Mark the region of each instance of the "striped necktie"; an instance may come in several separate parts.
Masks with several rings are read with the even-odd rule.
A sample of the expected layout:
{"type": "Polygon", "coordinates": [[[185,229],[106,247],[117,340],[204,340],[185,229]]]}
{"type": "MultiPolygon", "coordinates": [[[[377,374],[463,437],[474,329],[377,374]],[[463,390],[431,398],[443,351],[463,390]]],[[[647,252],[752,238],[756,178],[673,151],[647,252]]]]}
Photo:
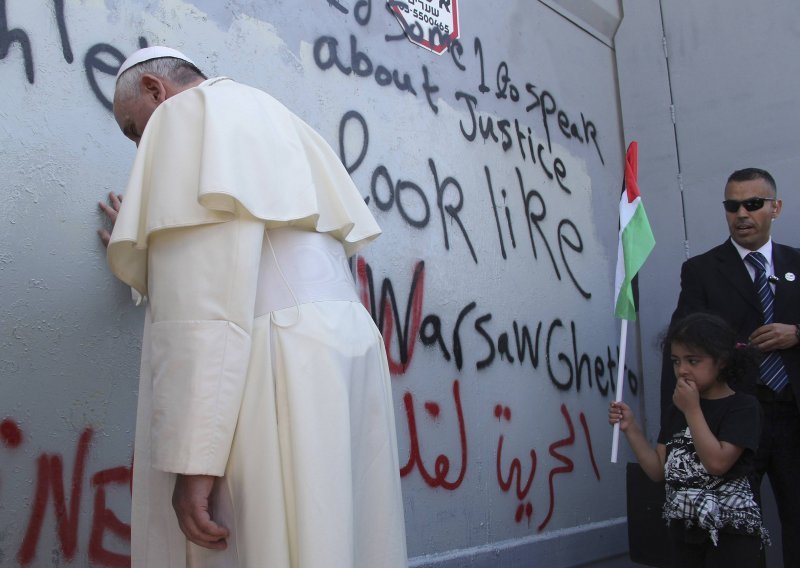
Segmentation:
{"type": "MultiPolygon", "coordinates": [[[[755,268],[755,278],[754,282],[762,308],[765,324],[773,323],[774,313],[774,295],[766,275],[766,258],[759,252],[749,252],[745,258],[755,268]]],[[[776,392],[780,392],[788,383],[788,375],[778,351],[766,352],[760,364],[761,382],[776,392]]]]}

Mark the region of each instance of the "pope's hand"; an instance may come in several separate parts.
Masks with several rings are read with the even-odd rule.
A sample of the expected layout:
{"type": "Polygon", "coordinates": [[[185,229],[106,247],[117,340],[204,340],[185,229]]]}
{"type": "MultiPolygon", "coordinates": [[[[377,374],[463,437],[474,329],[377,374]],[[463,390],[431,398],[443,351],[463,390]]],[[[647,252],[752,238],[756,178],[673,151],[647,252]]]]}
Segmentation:
{"type": "Polygon", "coordinates": [[[180,528],[188,540],[201,547],[212,549],[221,550],[226,548],[229,531],[215,522],[211,517],[211,512],[209,506],[209,497],[217,477],[206,475],[179,475],[177,477],[172,500],[180,528]]]}
{"type": "MultiPolygon", "coordinates": [[[[123,197],[122,195],[111,192],[108,197],[108,203],[101,201],[97,203],[101,211],[103,211],[110,221],[112,230],[117,219],[118,213],[120,209],[123,197]]],[[[111,234],[110,231],[105,228],[100,228],[97,232],[104,246],[108,246],[111,234]]]]}

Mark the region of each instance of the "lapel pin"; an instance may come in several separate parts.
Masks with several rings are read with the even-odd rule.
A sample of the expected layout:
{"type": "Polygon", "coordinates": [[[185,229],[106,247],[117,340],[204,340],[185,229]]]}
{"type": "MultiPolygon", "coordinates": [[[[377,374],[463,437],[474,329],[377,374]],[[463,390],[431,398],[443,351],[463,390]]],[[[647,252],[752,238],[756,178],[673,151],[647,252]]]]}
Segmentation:
{"type": "Polygon", "coordinates": [[[785,280],[789,282],[791,282],[795,281],[796,277],[796,275],[792,272],[787,272],[784,276],[785,280]]]}

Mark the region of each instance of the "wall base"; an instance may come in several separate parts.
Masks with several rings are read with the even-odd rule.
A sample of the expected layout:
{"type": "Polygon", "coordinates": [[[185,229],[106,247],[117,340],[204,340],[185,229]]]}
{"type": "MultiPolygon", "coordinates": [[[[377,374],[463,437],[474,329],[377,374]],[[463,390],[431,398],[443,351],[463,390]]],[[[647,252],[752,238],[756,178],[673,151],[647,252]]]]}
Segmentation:
{"type": "Polygon", "coordinates": [[[417,557],[410,559],[409,568],[493,568],[499,566],[506,568],[533,568],[537,567],[558,568],[570,568],[595,563],[604,559],[625,554],[628,549],[627,522],[625,516],[600,522],[530,537],[499,542],[488,545],[444,553],[417,557]]]}

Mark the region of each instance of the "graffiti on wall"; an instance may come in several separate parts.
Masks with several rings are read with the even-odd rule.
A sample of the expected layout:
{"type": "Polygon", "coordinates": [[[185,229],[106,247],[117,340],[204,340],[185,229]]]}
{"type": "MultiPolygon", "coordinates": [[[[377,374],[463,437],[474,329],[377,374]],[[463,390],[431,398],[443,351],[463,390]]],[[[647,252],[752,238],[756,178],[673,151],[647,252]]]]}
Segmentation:
{"type": "MultiPolygon", "coordinates": [[[[409,291],[404,310],[398,303],[390,278],[383,279],[377,295],[372,269],[363,257],[356,257],[356,273],[361,299],[382,332],[392,374],[396,376],[405,374],[412,362],[416,340],[427,346],[437,346],[443,359],[454,366],[457,373],[465,368],[462,343],[474,345],[474,341],[462,338],[462,328],[468,315],[476,308],[476,302],[470,302],[459,314],[454,324],[450,351],[443,333],[441,319],[434,314],[422,315],[424,295],[425,264],[419,260],[411,271],[409,291]]],[[[489,313],[470,319],[476,338],[480,337],[485,343],[488,356],[472,361],[477,372],[498,361],[524,366],[527,354],[530,367],[535,370],[541,363],[546,366],[550,384],[559,391],[569,390],[580,391],[585,379],[587,388],[595,388],[604,397],[615,391],[614,376],[618,363],[609,345],[605,354],[594,356],[578,352],[575,322],[570,322],[572,350],[571,354],[551,352],[553,333],[563,331],[564,323],[558,318],[549,323],[542,356],[539,349],[543,323],[538,321],[533,341],[528,325],[513,322],[514,346],[505,331],[495,340],[483,327],[493,316],[489,313]],[[558,359],[568,372],[558,375],[553,364],[558,359]]],[[[428,486],[453,491],[461,486],[469,468],[468,430],[460,395],[460,383],[457,377],[452,383],[452,405],[458,437],[446,446],[451,449],[458,448],[458,455],[452,458],[442,451],[427,465],[421,451],[421,431],[418,425],[418,412],[436,423],[441,419],[443,401],[430,400],[415,405],[415,395],[407,390],[402,398],[410,447],[408,459],[401,468],[402,478],[416,471],[428,486]],[[458,464],[451,473],[451,463],[458,464]]],[[[537,471],[536,449],[530,451],[531,462],[526,482],[522,481],[522,461],[518,458],[511,459],[507,475],[501,472],[504,435],[500,434],[496,454],[498,487],[508,494],[516,477],[516,496],[520,503],[514,516],[519,524],[525,517],[530,525],[534,505],[527,499],[537,471]]],[[[561,409],[567,434],[549,445],[548,452],[559,464],[541,476],[542,483],[548,483],[548,505],[543,519],[537,526],[537,531],[542,531],[552,517],[556,502],[554,476],[574,472],[575,464],[571,458],[558,451],[561,447],[572,447],[577,443],[574,422],[566,405],[562,404],[561,409]]],[[[600,474],[594,454],[590,431],[585,414],[579,411],[580,432],[593,475],[600,481],[600,474]]],[[[498,422],[510,423],[512,414],[509,406],[498,404],[490,406],[498,422]]],[[[627,386],[634,395],[638,391],[638,378],[633,371],[626,369],[627,386]]]]}
{"type": "MultiPolygon", "coordinates": [[[[91,450],[94,431],[89,426],[81,432],[75,448],[71,475],[65,475],[63,455],[56,453],[42,453],[36,458],[34,488],[29,514],[24,525],[24,535],[16,553],[16,560],[20,566],[32,566],[43,549],[50,548],[41,541],[50,541],[53,535],[43,535],[41,530],[50,511],[55,519],[56,539],[61,556],[67,561],[73,561],[81,546],[78,538],[83,506],[83,492],[87,482],[86,464],[91,450]]],[[[118,514],[107,507],[107,492],[115,489],[129,492],[132,479],[132,467],[123,465],[95,472],[87,479],[94,492],[88,544],[86,550],[89,560],[97,565],[118,568],[130,566],[130,558],[127,551],[120,552],[106,548],[105,535],[112,535],[126,543],[130,543],[130,525],[120,519],[118,514]]],[[[12,418],[6,418],[0,424],[0,441],[5,450],[12,452],[19,451],[25,440],[24,432],[12,418]]],[[[0,476],[0,485],[5,481],[0,476]]]]}
{"type": "MultiPolygon", "coordinates": [[[[603,398],[615,392],[614,378],[617,371],[619,350],[608,345],[605,353],[591,354],[579,350],[577,324],[574,320],[566,324],[558,317],[549,322],[521,323],[513,319],[508,331],[503,331],[493,336],[487,328],[494,315],[490,312],[481,313],[476,301],[469,302],[460,310],[455,321],[448,325],[435,313],[423,314],[423,303],[425,296],[425,263],[419,260],[410,272],[409,293],[404,306],[397,298],[391,278],[385,278],[378,289],[371,267],[363,256],[356,258],[356,277],[362,302],[372,315],[384,338],[392,375],[403,375],[410,366],[416,342],[437,350],[443,359],[458,371],[471,368],[480,371],[498,363],[514,366],[529,366],[533,371],[544,366],[551,385],[558,390],[580,392],[582,388],[595,388],[603,398]],[[569,337],[570,352],[557,351],[554,345],[563,344],[563,337],[569,337]],[[465,354],[462,345],[466,344],[482,346],[470,350],[469,355],[465,354]],[[473,359],[465,361],[467,355],[473,359]]],[[[633,395],[637,394],[639,381],[635,371],[626,368],[627,385],[633,395]]]]}
{"type": "MultiPolygon", "coordinates": [[[[469,173],[431,152],[412,176],[402,169],[403,159],[371,150],[370,114],[364,109],[350,108],[338,118],[338,152],[347,170],[370,180],[362,190],[368,205],[410,231],[434,235],[444,254],[462,254],[473,267],[495,262],[532,267],[530,289],[556,285],[569,291],[582,306],[600,300],[593,281],[580,267],[586,262],[589,227],[568,208],[558,206],[566,200],[586,209],[586,194],[566,149],[605,167],[601,133],[590,115],[566,104],[562,95],[531,77],[522,77],[480,37],[461,40],[433,37],[430,41],[447,41],[448,57],[460,86],[446,94],[432,64],[405,70],[388,55],[405,34],[386,34],[385,49],[370,52],[361,40],[378,11],[403,2],[319,0],[321,5],[356,22],[352,29],[321,34],[312,40],[312,62],[324,76],[374,82],[391,97],[414,97],[423,105],[437,135],[479,152],[487,158],[469,173]],[[457,122],[443,120],[443,94],[459,115],[457,122]],[[506,103],[507,117],[488,110],[497,100],[506,103]]],[[[392,262],[392,273],[384,275],[377,264],[387,259],[356,257],[352,265],[361,300],[382,332],[398,399],[398,435],[408,441],[399,458],[401,477],[420,480],[427,490],[463,492],[478,459],[492,464],[494,488],[507,514],[523,531],[545,531],[565,499],[558,482],[577,473],[601,482],[587,410],[573,400],[561,403],[561,395],[590,395],[594,402],[613,396],[619,356],[617,346],[589,340],[591,323],[562,315],[541,317],[495,305],[490,297],[457,293],[445,312],[431,286],[441,258],[435,250],[428,256],[392,262]],[[531,436],[515,427],[529,408],[500,396],[465,405],[470,383],[491,372],[511,373],[529,383],[542,385],[557,403],[558,418],[534,444],[526,442],[531,436]],[[446,390],[437,395],[407,385],[412,375],[426,372],[412,364],[422,351],[435,359],[446,390]],[[490,448],[480,447],[477,432],[492,428],[490,448]]],[[[92,425],[82,425],[70,462],[61,454],[43,450],[30,462],[31,494],[19,541],[12,543],[15,562],[28,567],[54,548],[67,563],[84,553],[95,566],[129,567],[130,528],[125,519],[127,511],[110,510],[108,492],[130,491],[132,464],[87,472],[91,451],[101,451],[92,425]],[[83,501],[91,503],[89,516],[80,514],[83,501]],[[65,472],[65,461],[74,465],[65,472]]],[[[35,86],[39,72],[37,44],[45,33],[55,34],[65,64],[82,61],[84,79],[101,107],[111,110],[111,94],[102,90],[100,76],[114,76],[129,50],[148,45],[148,38],[136,35],[124,50],[109,43],[94,43],[82,54],[75,54],[70,39],[69,13],[80,5],[52,0],[52,21],[27,28],[9,19],[5,0],[0,0],[0,65],[13,53],[20,66],[19,80],[35,86]]],[[[12,416],[0,423],[1,451],[18,457],[27,436],[12,416]]],[[[636,396],[640,382],[634,370],[626,369],[626,388],[636,396]]],[[[0,469],[0,490],[11,472],[0,469]]]]}
{"type": "MultiPolygon", "coordinates": [[[[605,166],[597,125],[583,113],[564,108],[554,93],[529,81],[512,79],[509,62],[501,61],[489,71],[487,50],[479,37],[474,37],[472,58],[458,39],[448,46],[453,66],[473,78],[474,89],[457,89],[451,98],[462,106],[457,130],[441,134],[480,146],[489,155],[477,187],[475,177],[461,171],[445,171],[433,154],[426,159],[425,178],[410,179],[382,161],[370,166],[370,126],[365,114],[354,108],[342,114],[338,131],[339,155],[350,173],[371,167],[366,201],[381,211],[393,214],[412,230],[437,232],[446,251],[462,246],[476,266],[482,262],[475,244],[488,225],[471,226],[463,213],[467,199],[490,198],[485,218],[496,237],[494,254],[509,262],[522,262],[525,257],[545,263],[554,279],[570,284],[585,302],[593,298],[588,284],[579,280],[575,269],[584,250],[583,232],[578,222],[548,206],[548,194],[526,178],[542,176],[567,197],[574,195],[567,161],[559,154],[554,140],[589,148],[601,166],[605,166]],[[506,100],[522,108],[529,121],[480,112],[482,97],[506,100]],[[489,163],[495,154],[515,155],[514,186],[504,187],[489,163]]],[[[505,321],[477,299],[458,297],[463,306],[451,322],[435,311],[425,311],[426,272],[437,267],[421,258],[403,275],[397,274],[377,282],[369,262],[360,256],[353,265],[362,300],[383,334],[394,377],[405,375],[412,364],[415,342],[434,350],[453,371],[451,400],[429,400],[408,388],[402,396],[404,414],[409,442],[408,457],[401,455],[402,477],[416,473],[428,487],[451,491],[459,489],[470,471],[470,423],[483,424],[485,419],[466,415],[461,398],[463,378],[500,364],[532,372],[525,374],[533,381],[544,375],[557,393],[593,389],[603,398],[614,394],[619,352],[610,344],[600,353],[589,353],[580,348],[580,323],[556,317],[546,321],[505,321]],[[445,447],[424,449],[426,428],[441,426],[447,413],[451,437],[445,447]],[[408,289],[407,297],[397,298],[397,288],[408,289]]],[[[601,480],[586,414],[560,405],[563,433],[542,448],[531,448],[525,459],[504,454],[505,433],[499,434],[495,452],[497,485],[500,491],[515,498],[514,520],[544,531],[552,518],[558,502],[557,478],[585,466],[597,481],[601,480]],[[546,488],[542,503],[533,503],[532,490],[538,482],[546,488]],[[552,464],[543,469],[537,456],[544,451],[552,464]],[[585,456],[579,462],[571,456],[578,445],[585,456]]],[[[356,32],[346,36],[320,35],[313,44],[313,60],[320,70],[374,83],[403,95],[422,98],[434,119],[440,110],[435,97],[443,93],[432,70],[422,63],[418,70],[396,68],[361,46],[356,32]]],[[[369,25],[372,3],[365,0],[353,6],[353,17],[359,26],[369,25]]],[[[487,404],[499,424],[510,425],[512,412],[508,404],[487,404]]],[[[627,387],[634,396],[638,389],[638,376],[626,368],[627,387]]],[[[349,11],[340,3],[335,7],[346,15],[349,11]]],[[[400,38],[386,35],[386,43],[400,38]]]]}
{"type": "MultiPolygon", "coordinates": [[[[604,164],[595,124],[580,112],[580,122],[573,121],[551,92],[526,81],[524,88],[527,98],[523,98],[519,87],[512,81],[508,63],[502,60],[497,67],[495,88],[486,85],[484,47],[477,36],[474,45],[476,73],[479,77],[475,93],[457,90],[453,98],[464,103],[470,119],[459,121],[459,133],[469,143],[493,143],[504,153],[518,151],[522,165],[514,168],[517,184],[515,188],[498,187],[488,165],[484,167],[485,185],[481,192],[488,192],[497,236],[497,250],[503,259],[508,259],[512,250],[525,248],[534,259],[545,258],[558,281],[566,278],[585,300],[592,297],[586,285],[578,281],[572,263],[584,250],[582,231],[573,219],[549,212],[548,201],[543,192],[526,183],[527,168],[536,168],[568,195],[572,195],[566,161],[554,153],[553,136],[593,147],[598,160],[604,164]],[[525,125],[516,119],[496,119],[478,113],[479,97],[491,96],[518,104],[540,123],[545,137],[537,141],[531,125],[525,125]],[[518,201],[511,203],[512,193],[518,201]]],[[[429,177],[425,180],[398,179],[385,164],[378,164],[372,171],[368,198],[380,211],[394,211],[411,227],[422,230],[433,224],[440,226],[445,249],[450,250],[451,242],[457,238],[467,247],[474,263],[479,263],[469,228],[459,214],[465,206],[465,195],[479,195],[476,191],[466,191],[454,172],[442,172],[433,157],[428,157],[429,177]],[[448,225],[457,227],[455,237],[451,236],[448,225]]],[[[377,84],[415,96],[424,95],[431,112],[435,115],[440,112],[432,97],[441,90],[427,65],[421,64],[421,78],[374,61],[367,52],[359,48],[356,35],[350,34],[348,51],[335,36],[319,36],[313,45],[314,63],[323,71],[336,69],[344,75],[362,79],[373,77],[377,84]]],[[[352,109],[342,117],[339,134],[341,158],[352,175],[362,164],[369,148],[368,123],[358,111],[352,109]],[[343,138],[347,127],[358,132],[359,148],[345,152],[343,138]]],[[[453,64],[464,73],[468,71],[463,45],[457,39],[450,47],[453,64]]],[[[354,16],[359,25],[366,26],[370,20],[369,10],[364,14],[354,16]]],[[[387,42],[397,38],[386,36],[387,42]]]]}
{"type": "MultiPolygon", "coordinates": [[[[113,77],[126,57],[121,50],[108,43],[95,43],[87,50],[82,59],[86,80],[97,100],[108,110],[112,110],[112,98],[101,89],[97,74],[103,74],[113,77]]],[[[29,84],[35,84],[35,58],[34,45],[30,34],[23,28],[11,27],[8,21],[6,0],[0,0],[0,60],[6,59],[12,49],[18,49],[21,53],[25,76],[29,84]]],[[[52,0],[54,16],[64,61],[71,65],[74,61],[74,53],[70,42],[64,0],[52,0]]],[[[138,47],[147,47],[148,43],[144,37],[138,37],[138,47]]],[[[42,32],[47,27],[43,26],[37,30],[42,32]]]]}

